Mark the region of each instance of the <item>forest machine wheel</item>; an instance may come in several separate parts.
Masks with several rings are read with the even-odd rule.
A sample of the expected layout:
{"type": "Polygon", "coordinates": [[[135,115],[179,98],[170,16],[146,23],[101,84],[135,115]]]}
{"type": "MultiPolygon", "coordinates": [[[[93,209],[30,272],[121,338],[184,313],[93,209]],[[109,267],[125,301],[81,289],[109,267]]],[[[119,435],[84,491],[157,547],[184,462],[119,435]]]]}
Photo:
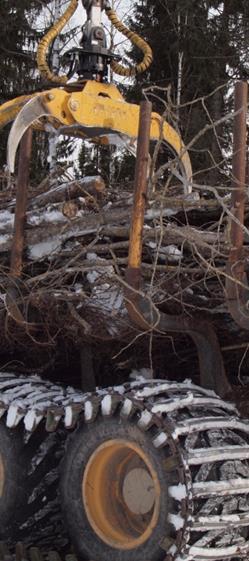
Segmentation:
{"type": "Polygon", "coordinates": [[[17,531],[13,532],[1,512],[0,525],[0,538],[13,550],[18,540],[28,547],[34,545],[44,553],[56,548],[63,556],[70,552],[67,543],[71,540],[80,559],[98,561],[126,560],[143,561],[178,560],[199,561],[249,558],[249,422],[240,418],[234,406],[221,400],[214,393],[195,386],[189,380],[182,384],[155,380],[139,382],[87,394],[42,381],[38,377],[18,378],[10,374],[2,374],[0,378],[0,450],[3,494],[9,475],[9,469],[5,468],[7,456],[3,439],[16,439],[20,466],[12,477],[17,490],[21,479],[24,484],[18,499],[22,501],[22,508],[15,513],[11,512],[17,531]],[[66,525],[62,525],[61,507],[66,525]],[[57,481],[61,478],[59,494],[57,481]]]}
{"type": "Polygon", "coordinates": [[[224,402],[211,392],[194,386],[190,383],[180,384],[164,382],[152,382],[136,388],[130,388],[128,394],[110,393],[97,402],[93,399],[85,403],[85,423],[81,425],[69,439],[62,467],[61,496],[66,523],[77,552],[83,559],[98,561],[126,561],[130,559],[154,561],[180,559],[204,561],[245,558],[249,551],[249,423],[240,419],[233,405],[224,402]]]}

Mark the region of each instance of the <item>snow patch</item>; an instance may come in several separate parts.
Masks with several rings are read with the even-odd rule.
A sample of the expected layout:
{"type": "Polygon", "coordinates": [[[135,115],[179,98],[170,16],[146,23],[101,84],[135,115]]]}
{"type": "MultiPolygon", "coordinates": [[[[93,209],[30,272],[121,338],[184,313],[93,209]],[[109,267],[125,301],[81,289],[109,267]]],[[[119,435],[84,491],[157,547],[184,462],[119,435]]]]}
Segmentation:
{"type": "Polygon", "coordinates": [[[155,448],[159,448],[166,444],[168,438],[167,435],[163,432],[162,432],[153,440],[153,444],[155,448]]]}
{"type": "Polygon", "coordinates": [[[138,425],[141,429],[146,429],[150,423],[152,419],[153,415],[148,411],[143,411],[139,420],[138,425]]]}
{"type": "Polygon", "coordinates": [[[32,410],[30,410],[26,415],[24,421],[25,428],[27,431],[28,432],[32,432],[38,425],[41,420],[42,420],[43,416],[38,414],[36,411],[32,410]]]}
{"type": "Polygon", "coordinates": [[[175,515],[176,514],[170,514],[169,517],[169,522],[175,527],[176,531],[180,530],[184,525],[184,520],[179,514],[175,515]]]}
{"type": "Polygon", "coordinates": [[[28,251],[29,249],[29,257],[33,260],[38,260],[47,256],[50,256],[53,252],[58,251],[58,246],[59,248],[61,243],[58,239],[54,239],[47,242],[44,242],[38,243],[32,246],[29,246],[28,251]]]}
{"type": "Polygon", "coordinates": [[[130,414],[131,413],[133,404],[131,400],[129,399],[125,399],[124,403],[121,410],[121,415],[126,416],[128,417],[130,414]]]}
{"type": "Polygon", "coordinates": [[[102,399],[101,406],[101,410],[103,415],[106,416],[110,416],[112,412],[112,397],[111,395],[107,395],[102,399]]]}
{"type": "Polygon", "coordinates": [[[152,379],[153,377],[153,372],[151,369],[147,368],[142,368],[138,370],[137,369],[133,369],[130,374],[129,377],[131,380],[135,380],[139,382],[141,382],[152,379]]]}
{"type": "Polygon", "coordinates": [[[65,409],[65,416],[64,423],[66,428],[71,426],[73,421],[73,411],[71,406],[67,406],[65,409]]]}
{"type": "Polygon", "coordinates": [[[187,494],[186,487],[184,484],[178,483],[180,484],[169,487],[169,494],[170,496],[178,501],[180,501],[185,498],[186,498],[187,494]]]}
{"type": "Polygon", "coordinates": [[[91,401],[89,400],[88,399],[85,403],[85,407],[84,414],[86,423],[87,422],[91,421],[91,420],[93,416],[93,406],[91,401]]]}
{"type": "Polygon", "coordinates": [[[12,428],[16,427],[23,416],[23,414],[21,411],[19,406],[15,405],[11,405],[9,408],[7,415],[7,419],[6,424],[8,428],[12,428]]]}
{"type": "Polygon", "coordinates": [[[14,222],[14,214],[7,210],[5,210],[0,212],[0,230],[1,228],[5,228],[8,226],[13,226],[14,222]]]}

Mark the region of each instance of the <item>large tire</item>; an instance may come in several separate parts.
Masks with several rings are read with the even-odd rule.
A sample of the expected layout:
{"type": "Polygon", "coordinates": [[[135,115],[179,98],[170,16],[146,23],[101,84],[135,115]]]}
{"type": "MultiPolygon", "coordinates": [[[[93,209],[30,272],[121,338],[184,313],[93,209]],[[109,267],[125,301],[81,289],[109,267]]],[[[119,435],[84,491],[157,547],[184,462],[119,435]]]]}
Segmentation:
{"type": "Polygon", "coordinates": [[[24,474],[22,456],[21,452],[22,448],[22,438],[19,430],[12,431],[8,429],[3,421],[1,421],[0,426],[0,539],[5,539],[8,530],[11,526],[14,513],[19,509],[23,502],[24,495],[23,482],[24,481],[23,476],[24,474]]]}
{"type": "Polygon", "coordinates": [[[1,487],[0,502],[0,539],[10,546],[14,545],[19,541],[24,543],[28,546],[33,545],[42,547],[53,544],[59,545],[66,544],[62,534],[60,509],[57,496],[58,484],[58,464],[61,458],[60,448],[62,444],[60,431],[54,434],[48,434],[41,425],[34,435],[28,437],[21,426],[13,430],[8,429],[2,420],[0,427],[0,465],[3,476],[1,487]]]}
{"type": "Polygon", "coordinates": [[[0,540],[6,543],[11,549],[20,541],[28,547],[35,546],[43,548],[52,547],[64,547],[68,542],[63,526],[60,505],[58,499],[58,467],[64,452],[64,444],[67,432],[63,427],[59,427],[56,431],[51,433],[46,430],[46,418],[42,418],[42,414],[33,415],[40,421],[32,433],[25,429],[24,414],[28,415],[35,403],[35,398],[41,401],[46,389],[38,379],[19,379],[9,375],[2,375],[2,381],[0,375],[0,387],[1,407],[5,409],[0,421],[0,540]],[[15,391],[18,396],[18,402],[14,401],[15,391]],[[31,403],[28,410],[26,403],[31,403]],[[9,428],[12,424],[16,428],[9,428]]]}
{"type": "Polygon", "coordinates": [[[100,399],[92,399],[86,404],[85,417],[87,421],[69,439],[61,472],[61,499],[66,523],[77,552],[82,559],[98,561],[145,561],[156,561],[179,558],[198,561],[211,560],[242,559],[249,553],[249,509],[248,505],[249,487],[249,423],[240,419],[233,405],[225,403],[211,392],[196,387],[190,384],[154,383],[131,388],[128,395],[124,393],[123,397],[113,393],[100,399]],[[143,516],[133,519],[133,515],[139,516],[133,501],[129,502],[129,496],[133,493],[136,501],[141,501],[135,487],[129,483],[139,455],[142,459],[142,469],[149,472],[154,486],[154,497],[159,496],[159,513],[155,499],[150,511],[142,511],[143,516]],[[132,457],[133,447],[137,456],[132,457]]]}
{"type": "MultiPolygon", "coordinates": [[[[112,463],[116,461],[117,456],[121,456],[119,465],[122,472],[123,454],[132,454],[133,469],[138,469],[138,475],[148,473],[143,460],[140,455],[140,450],[150,460],[151,468],[155,471],[155,475],[161,495],[160,506],[152,524],[153,528],[148,539],[139,544],[140,533],[144,531],[141,523],[142,531],[133,528],[133,524],[139,526],[142,517],[146,518],[146,513],[141,516],[135,514],[134,521],[126,516],[126,529],[123,534],[119,530],[123,520],[118,520],[118,513],[121,509],[120,518],[125,516],[125,506],[121,504],[119,493],[113,501],[110,517],[116,516],[117,522],[116,532],[119,534],[123,549],[129,541],[134,542],[134,548],[136,552],[136,561],[162,561],[166,554],[159,545],[162,538],[165,534],[168,523],[169,507],[170,498],[168,492],[170,481],[164,469],[164,461],[166,457],[163,449],[156,452],[150,435],[141,431],[134,422],[128,423],[116,417],[97,420],[94,426],[90,425],[83,425],[77,432],[67,450],[66,461],[63,465],[62,499],[66,515],[66,522],[69,531],[74,540],[77,551],[85,559],[117,561],[117,557],[123,561],[131,561],[131,552],[130,548],[118,552],[116,547],[109,544],[115,541],[112,534],[107,538],[108,530],[101,539],[100,532],[96,532],[89,520],[90,513],[87,514],[82,489],[85,468],[97,449],[99,449],[99,455],[96,459],[97,464],[102,454],[102,445],[108,442],[120,443],[120,449],[111,451],[111,457],[107,467],[112,471],[112,463]],[[129,446],[135,446],[135,450],[129,446]]],[[[106,499],[110,501],[113,489],[113,482],[109,480],[106,484],[106,499]]],[[[97,497],[93,496],[93,501],[97,501],[97,497]]],[[[149,512],[147,517],[152,518],[149,512]]],[[[148,499],[150,508],[150,496],[148,499]]],[[[106,514],[108,519],[108,508],[106,514]]]]}

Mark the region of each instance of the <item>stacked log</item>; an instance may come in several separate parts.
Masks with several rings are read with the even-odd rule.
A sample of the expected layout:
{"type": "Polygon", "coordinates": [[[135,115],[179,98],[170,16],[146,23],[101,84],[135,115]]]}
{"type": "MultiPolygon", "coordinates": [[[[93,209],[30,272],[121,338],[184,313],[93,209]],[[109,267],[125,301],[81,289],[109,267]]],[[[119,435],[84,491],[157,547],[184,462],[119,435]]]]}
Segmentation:
{"type": "MultiPolygon", "coordinates": [[[[15,192],[13,187],[2,192],[0,199],[0,252],[1,274],[0,330],[3,343],[8,346],[27,343],[32,346],[54,344],[58,335],[78,345],[91,341],[129,341],[138,334],[138,328],[131,323],[126,310],[124,292],[128,250],[130,222],[133,200],[132,187],[122,186],[107,187],[101,177],[89,177],[74,181],[66,181],[43,192],[32,190],[29,195],[25,229],[25,247],[22,279],[12,279],[9,274],[10,251],[12,246],[15,205],[15,192]]],[[[185,195],[174,189],[166,193],[158,192],[152,193],[147,203],[144,228],[142,274],[144,282],[143,289],[160,308],[168,313],[203,316],[217,324],[221,332],[228,335],[225,339],[229,345],[232,337],[231,320],[227,313],[224,289],[225,269],[230,247],[229,236],[229,215],[230,195],[218,198],[209,195],[211,191],[194,189],[192,194],[185,195]]],[[[248,252],[245,245],[244,250],[246,256],[248,252]]]]}

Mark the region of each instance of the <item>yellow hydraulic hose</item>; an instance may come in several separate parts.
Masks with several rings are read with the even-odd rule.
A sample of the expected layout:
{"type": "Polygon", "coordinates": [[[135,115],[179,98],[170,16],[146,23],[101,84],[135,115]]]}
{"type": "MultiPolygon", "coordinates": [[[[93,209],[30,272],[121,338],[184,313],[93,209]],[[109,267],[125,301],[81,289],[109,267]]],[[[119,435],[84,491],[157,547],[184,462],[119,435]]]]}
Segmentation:
{"type": "Polygon", "coordinates": [[[144,40],[137,34],[128,29],[119,19],[115,11],[107,6],[105,9],[106,14],[113,26],[121,33],[131,41],[131,43],[137,47],[143,52],[144,56],[142,62],[130,68],[128,68],[119,63],[115,61],[112,61],[111,66],[113,71],[121,76],[130,77],[134,76],[138,74],[142,73],[148,69],[151,64],[153,59],[153,55],[152,50],[148,43],[144,40]]]}
{"type": "MultiPolygon", "coordinates": [[[[106,6],[105,11],[112,25],[121,33],[130,40],[132,44],[139,48],[143,52],[144,56],[142,62],[129,68],[126,67],[116,61],[112,61],[111,66],[113,71],[121,76],[130,77],[143,72],[147,70],[151,64],[153,59],[152,50],[146,41],[145,41],[137,34],[128,29],[119,19],[115,11],[110,6],[106,6]]],[[[58,84],[65,84],[68,79],[66,75],[60,76],[55,74],[49,66],[47,62],[47,56],[50,46],[71,18],[78,6],[78,0],[72,0],[65,12],[53,26],[39,43],[37,53],[37,62],[40,73],[44,79],[50,82],[58,84]]]]}
{"type": "Polygon", "coordinates": [[[65,75],[60,76],[55,74],[49,67],[47,60],[47,55],[51,44],[56,38],[71,18],[76,10],[78,5],[78,0],[71,0],[69,5],[65,12],[53,26],[39,43],[37,53],[37,63],[40,73],[44,79],[50,82],[58,84],[64,84],[68,81],[68,77],[65,75]]]}

